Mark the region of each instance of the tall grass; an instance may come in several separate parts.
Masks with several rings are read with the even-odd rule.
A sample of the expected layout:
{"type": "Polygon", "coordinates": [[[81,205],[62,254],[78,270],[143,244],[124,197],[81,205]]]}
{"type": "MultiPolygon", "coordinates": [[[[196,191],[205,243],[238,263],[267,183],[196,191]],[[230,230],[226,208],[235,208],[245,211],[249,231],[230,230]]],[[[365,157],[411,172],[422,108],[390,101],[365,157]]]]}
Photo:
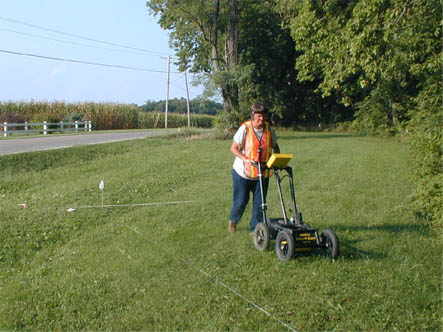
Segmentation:
{"type": "MultiPolygon", "coordinates": [[[[286,331],[282,322],[300,331],[440,331],[442,298],[441,271],[442,243],[416,222],[409,207],[411,189],[408,146],[389,139],[362,138],[336,134],[287,132],[278,132],[282,152],[295,154],[291,162],[295,175],[297,200],[307,222],[320,229],[333,228],[338,234],[342,254],[335,263],[317,254],[299,257],[285,264],[278,260],[273,249],[264,253],[255,250],[248,232],[249,207],[235,234],[226,232],[231,201],[231,178],[232,156],[229,150],[231,142],[193,137],[157,138],[0,157],[0,330],[130,330],[163,331],[286,331]],[[67,208],[102,204],[98,183],[103,179],[105,183],[104,196],[105,204],[123,204],[198,200],[194,203],[97,209],[78,209],[72,213],[66,212],[67,208]],[[245,298],[272,315],[267,315],[249,302],[245,298]],[[26,202],[29,207],[25,209],[18,205],[26,202]]],[[[269,216],[279,216],[280,210],[275,185],[272,180],[268,197],[269,216]]]]}
{"type": "Polygon", "coordinates": [[[109,103],[77,103],[32,101],[28,102],[13,102],[0,102],[0,116],[6,116],[9,114],[19,114],[25,117],[25,120],[29,122],[40,122],[45,120],[49,122],[59,122],[68,118],[74,116],[82,120],[92,120],[95,129],[99,130],[106,129],[133,129],[137,128],[138,118],[138,110],[136,105],[129,105],[109,103]]]}
{"type": "MultiPolygon", "coordinates": [[[[0,102],[0,122],[12,122],[8,119],[14,119],[21,118],[25,121],[32,122],[40,122],[45,121],[53,123],[57,123],[61,121],[76,120],[92,120],[94,130],[119,129],[141,129],[160,128],[164,127],[164,113],[140,113],[138,106],[133,104],[99,103],[90,102],[84,103],[50,102],[34,101],[26,102],[22,101],[16,102],[8,101],[10,102],[0,102]]],[[[191,126],[203,128],[211,128],[214,116],[204,115],[193,115],[191,117],[191,126]]],[[[186,115],[180,114],[168,113],[168,127],[173,128],[184,127],[188,124],[186,115]]]]}

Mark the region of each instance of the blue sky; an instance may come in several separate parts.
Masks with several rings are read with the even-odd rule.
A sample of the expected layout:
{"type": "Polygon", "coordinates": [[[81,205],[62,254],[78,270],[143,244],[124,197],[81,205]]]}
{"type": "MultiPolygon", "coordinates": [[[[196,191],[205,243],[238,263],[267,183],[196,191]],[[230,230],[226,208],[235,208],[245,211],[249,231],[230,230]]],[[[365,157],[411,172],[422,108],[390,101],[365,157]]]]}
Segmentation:
{"type": "MultiPolygon", "coordinates": [[[[149,14],[144,0],[0,0],[0,101],[37,100],[52,101],[81,102],[88,101],[144,104],[148,100],[162,100],[166,98],[167,75],[167,60],[163,58],[174,54],[168,43],[168,32],[160,28],[155,17],[149,14]],[[66,60],[71,60],[137,68],[132,70],[70,62],[66,60]],[[68,35],[69,34],[85,37],[107,43],[101,43],[68,35]],[[34,56],[40,56],[63,59],[64,61],[51,60],[34,56]],[[11,54],[7,52],[14,52],[28,55],[11,54]],[[111,44],[122,45],[130,48],[119,47],[111,44]]],[[[171,63],[171,69],[169,98],[186,98],[184,75],[177,73],[177,68],[171,63]]],[[[190,85],[192,78],[188,73],[188,80],[191,99],[201,94],[203,88],[190,85]]]]}

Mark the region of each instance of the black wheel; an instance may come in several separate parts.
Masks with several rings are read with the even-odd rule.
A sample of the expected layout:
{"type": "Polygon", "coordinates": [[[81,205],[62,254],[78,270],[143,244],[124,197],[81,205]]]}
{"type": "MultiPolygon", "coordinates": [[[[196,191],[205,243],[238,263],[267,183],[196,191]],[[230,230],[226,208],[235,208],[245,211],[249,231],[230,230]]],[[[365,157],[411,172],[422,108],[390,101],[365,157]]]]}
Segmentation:
{"type": "Polygon", "coordinates": [[[338,256],[339,252],[339,244],[338,239],[334,231],[329,229],[325,229],[327,230],[324,230],[321,236],[324,249],[331,258],[334,259],[338,256]]]}
{"type": "Polygon", "coordinates": [[[278,233],[278,234],[276,238],[275,249],[276,249],[276,253],[279,259],[283,261],[287,261],[291,259],[293,257],[295,249],[295,245],[294,240],[291,233],[287,230],[283,230],[278,233]]]}
{"type": "Polygon", "coordinates": [[[260,251],[265,251],[269,249],[270,241],[270,235],[269,230],[267,226],[264,222],[260,222],[262,223],[257,224],[255,229],[254,232],[254,246],[260,251]]]}

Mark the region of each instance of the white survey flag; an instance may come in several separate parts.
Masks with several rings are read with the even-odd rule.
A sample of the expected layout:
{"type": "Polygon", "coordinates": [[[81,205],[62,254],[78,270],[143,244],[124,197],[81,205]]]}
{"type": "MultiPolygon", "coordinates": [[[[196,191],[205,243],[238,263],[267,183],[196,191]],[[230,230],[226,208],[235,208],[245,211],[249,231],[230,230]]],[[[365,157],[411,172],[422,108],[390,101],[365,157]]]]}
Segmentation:
{"type": "Polygon", "coordinates": [[[101,180],[100,185],[99,183],[99,188],[100,190],[104,190],[104,180],[101,180]]]}

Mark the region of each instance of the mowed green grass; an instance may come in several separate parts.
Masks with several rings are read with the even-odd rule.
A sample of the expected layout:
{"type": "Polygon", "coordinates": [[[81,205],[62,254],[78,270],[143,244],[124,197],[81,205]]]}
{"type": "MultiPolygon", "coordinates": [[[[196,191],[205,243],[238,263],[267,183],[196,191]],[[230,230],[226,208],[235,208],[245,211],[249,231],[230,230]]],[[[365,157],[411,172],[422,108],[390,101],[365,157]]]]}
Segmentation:
{"type": "MultiPolygon", "coordinates": [[[[235,234],[227,233],[227,225],[231,202],[231,170],[233,158],[229,150],[231,142],[190,136],[158,138],[0,157],[0,330],[133,330],[156,331],[284,331],[290,328],[300,331],[440,331],[442,326],[441,241],[416,222],[410,204],[412,189],[407,145],[394,140],[356,137],[346,135],[282,131],[278,133],[282,152],[295,154],[290,164],[294,169],[297,201],[306,222],[320,229],[335,229],[340,242],[340,257],[334,262],[316,253],[298,257],[286,263],[279,261],[271,244],[271,251],[263,253],[256,250],[248,233],[250,205],[235,234]],[[191,203],[129,207],[79,209],[69,214],[67,208],[101,204],[100,179],[105,181],[104,204],[134,204],[162,202],[198,201],[191,203]],[[20,203],[30,206],[25,210],[20,203]]],[[[275,184],[272,178],[268,196],[268,216],[279,217],[280,211],[275,184]]]]}

